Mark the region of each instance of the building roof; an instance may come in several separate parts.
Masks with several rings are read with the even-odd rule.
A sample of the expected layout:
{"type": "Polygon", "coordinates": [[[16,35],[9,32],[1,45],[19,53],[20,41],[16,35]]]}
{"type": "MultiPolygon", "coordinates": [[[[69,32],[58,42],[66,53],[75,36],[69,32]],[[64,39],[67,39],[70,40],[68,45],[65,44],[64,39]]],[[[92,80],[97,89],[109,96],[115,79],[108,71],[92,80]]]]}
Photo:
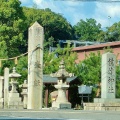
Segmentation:
{"type": "MultiPolygon", "coordinates": [[[[57,83],[57,80],[59,79],[49,76],[51,75],[43,75],[43,83],[57,83]]],[[[73,77],[67,78],[67,83],[68,83],[75,79],[77,77],[75,76],[73,77]]]]}
{"type": "Polygon", "coordinates": [[[73,48],[73,51],[80,51],[92,49],[96,49],[100,48],[98,49],[102,48],[101,49],[105,47],[110,47],[108,46],[112,47],[116,46],[120,46],[120,41],[115,41],[117,42],[109,42],[101,44],[98,44],[86,46],[81,47],[83,46],[79,47],[73,48]]]}
{"type": "MultiPolygon", "coordinates": [[[[43,83],[57,83],[57,81],[58,79],[54,77],[52,77],[49,75],[43,75],[43,83]]],[[[67,83],[69,83],[75,79],[76,78],[78,77],[74,76],[73,77],[67,78],[67,83]]],[[[0,79],[4,79],[4,77],[2,76],[0,76],[0,79]]]]}

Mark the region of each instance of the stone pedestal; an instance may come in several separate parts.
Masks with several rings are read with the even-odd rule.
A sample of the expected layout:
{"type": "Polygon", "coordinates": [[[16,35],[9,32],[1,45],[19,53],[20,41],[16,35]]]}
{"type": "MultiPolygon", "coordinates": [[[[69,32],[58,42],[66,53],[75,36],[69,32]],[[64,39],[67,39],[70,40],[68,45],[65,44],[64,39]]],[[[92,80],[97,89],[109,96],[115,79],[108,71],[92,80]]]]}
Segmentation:
{"type": "Polygon", "coordinates": [[[27,104],[28,98],[27,94],[23,93],[22,94],[24,95],[23,100],[23,108],[26,109],[27,109],[27,104]]]}
{"type": "Polygon", "coordinates": [[[57,101],[53,101],[52,105],[53,109],[55,107],[62,109],[70,109],[71,107],[71,103],[68,102],[66,95],[66,89],[70,88],[69,87],[69,85],[63,85],[65,84],[61,85],[55,85],[55,88],[59,89],[58,90],[58,96],[56,100],[57,101]]]}
{"type": "Polygon", "coordinates": [[[19,93],[11,93],[13,92],[9,93],[8,106],[8,108],[15,109],[23,109],[23,103],[21,102],[21,98],[19,97],[19,93]]]}
{"type": "Polygon", "coordinates": [[[113,102],[111,103],[86,103],[82,104],[84,105],[84,110],[93,110],[91,111],[95,110],[106,111],[120,111],[120,103],[114,102],[116,103],[113,102]]]}
{"type": "Polygon", "coordinates": [[[19,83],[17,82],[12,80],[10,83],[11,83],[12,87],[12,89],[9,94],[8,101],[8,108],[17,109],[23,108],[23,103],[21,101],[21,97],[20,99],[19,94],[16,90],[16,85],[19,83]]]}
{"type": "Polygon", "coordinates": [[[20,77],[21,75],[17,73],[16,74],[15,66],[13,69],[13,73],[9,74],[10,79],[11,77],[11,82],[10,83],[12,86],[12,88],[10,92],[9,91],[8,102],[8,108],[15,109],[23,109],[23,104],[20,97],[19,98],[19,93],[17,92],[16,87],[18,83],[16,80],[16,78],[20,77]]]}
{"type": "Polygon", "coordinates": [[[119,98],[113,99],[108,98],[110,99],[107,98],[94,98],[94,103],[120,103],[120,99],[119,98]]]}

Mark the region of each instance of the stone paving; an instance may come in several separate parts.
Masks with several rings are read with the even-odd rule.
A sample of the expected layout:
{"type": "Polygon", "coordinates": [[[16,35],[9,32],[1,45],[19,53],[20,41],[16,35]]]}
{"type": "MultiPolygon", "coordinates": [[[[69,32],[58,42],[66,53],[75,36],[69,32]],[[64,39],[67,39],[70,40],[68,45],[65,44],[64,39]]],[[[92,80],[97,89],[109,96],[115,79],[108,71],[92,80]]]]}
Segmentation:
{"type": "Polygon", "coordinates": [[[21,119],[33,119],[50,120],[120,120],[120,112],[116,111],[118,112],[112,111],[93,111],[77,110],[72,110],[74,109],[66,110],[12,110],[8,109],[10,110],[1,109],[0,112],[0,119],[18,119],[16,120],[21,119]]]}

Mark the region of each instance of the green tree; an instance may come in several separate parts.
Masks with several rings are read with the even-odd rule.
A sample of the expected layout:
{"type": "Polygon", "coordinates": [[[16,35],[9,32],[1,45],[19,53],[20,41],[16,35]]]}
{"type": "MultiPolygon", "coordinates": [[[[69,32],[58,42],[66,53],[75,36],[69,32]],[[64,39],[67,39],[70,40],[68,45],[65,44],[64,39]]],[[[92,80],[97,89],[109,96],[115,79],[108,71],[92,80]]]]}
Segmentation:
{"type": "Polygon", "coordinates": [[[120,37],[120,22],[116,23],[115,22],[112,26],[107,28],[106,35],[106,39],[105,40],[106,42],[119,41],[120,37]]]}
{"type": "Polygon", "coordinates": [[[96,41],[97,39],[98,34],[101,32],[101,24],[99,23],[97,24],[96,20],[91,18],[90,19],[86,19],[86,21],[82,20],[82,19],[74,26],[75,34],[75,35],[78,40],[87,41],[96,41]]]}
{"type": "MultiPolygon", "coordinates": [[[[50,42],[47,40],[51,40],[49,38],[53,37],[54,41],[55,42],[53,43],[58,42],[59,39],[72,39],[73,37],[73,29],[72,27],[68,22],[61,14],[56,14],[58,13],[53,12],[49,9],[48,8],[44,10],[42,9],[32,8],[28,8],[24,7],[23,9],[26,17],[27,17],[26,22],[28,27],[27,28],[31,26],[35,21],[39,21],[38,22],[43,28],[44,26],[45,42],[50,42]]],[[[28,31],[28,29],[25,30],[28,31]]],[[[26,31],[25,34],[27,33],[26,31]]],[[[27,36],[26,37],[27,39],[27,36]]]]}
{"type": "Polygon", "coordinates": [[[24,22],[25,18],[24,13],[23,15],[22,7],[19,5],[21,4],[19,0],[1,0],[0,3],[0,42],[5,41],[6,43],[8,54],[9,57],[12,57],[18,55],[21,51],[22,53],[23,47],[24,47],[26,43],[25,42],[23,33],[25,29],[26,26],[24,22]]]}
{"type": "Polygon", "coordinates": [[[43,72],[45,74],[49,74],[53,73],[58,70],[58,66],[59,60],[55,55],[54,52],[50,53],[46,51],[44,54],[44,59],[43,57],[44,61],[44,65],[43,72]]]}
{"type": "Polygon", "coordinates": [[[66,69],[69,73],[70,72],[74,73],[75,71],[74,72],[75,68],[75,61],[77,58],[77,54],[73,52],[72,51],[72,47],[71,49],[70,44],[68,44],[67,47],[62,49],[58,44],[58,46],[56,50],[54,52],[50,53],[46,51],[46,53],[44,53],[44,74],[48,74],[56,72],[58,70],[60,61],[63,59],[65,62],[66,69]]]}
{"type": "Polygon", "coordinates": [[[76,76],[78,76],[82,82],[83,84],[87,84],[92,83],[94,85],[100,82],[101,78],[101,57],[100,52],[94,53],[91,52],[88,56],[87,54],[85,59],[86,60],[84,60],[78,64],[77,65],[76,76]]]}
{"type": "MultiPolygon", "coordinates": [[[[120,65],[117,60],[116,63],[117,61],[116,66],[116,97],[119,98],[120,98],[120,65]]],[[[117,58],[119,55],[119,54],[115,57],[117,58]]]]}
{"type": "Polygon", "coordinates": [[[101,42],[105,42],[107,38],[106,33],[106,32],[101,30],[99,34],[97,36],[97,41],[101,42]]]}
{"type": "Polygon", "coordinates": [[[115,22],[112,26],[108,27],[107,26],[105,31],[101,31],[98,36],[97,39],[97,41],[103,41],[108,42],[119,41],[120,37],[120,22],[116,23],[115,22]]]}
{"type": "Polygon", "coordinates": [[[21,76],[18,80],[19,84],[22,84],[25,79],[26,81],[28,74],[28,57],[27,56],[23,56],[18,59],[18,64],[16,66],[16,70],[20,75],[21,73],[21,76]]]}
{"type": "Polygon", "coordinates": [[[7,47],[5,42],[3,41],[1,42],[0,43],[0,75],[3,75],[3,71],[2,70],[4,69],[4,65],[6,62],[7,61],[3,60],[3,57],[5,59],[9,58],[7,56],[8,52],[7,54],[7,47]]]}
{"type": "Polygon", "coordinates": [[[5,41],[1,41],[3,42],[0,42],[0,59],[7,58],[9,58],[7,56],[8,52],[7,51],[7,47],[5,41]]]}
{"type": "MultiPolygon", "coordinates": [[[[95,52],[97,53],[93,52],[90,52],[90,54],[86,54],[85,57],[85,59],[76,65],[76,71],[75,69],[76,73],[74,74],[79,77],[83,84],[89,84],[90,81],[93,85],[100,83],[101,79],[101,62],[102,56],[100,52],[100,51],[95,52]]],[[[108,52],[113,53],[113,50],[109,47],[105,48],[103,48],[104,54],[108,52]]]]}

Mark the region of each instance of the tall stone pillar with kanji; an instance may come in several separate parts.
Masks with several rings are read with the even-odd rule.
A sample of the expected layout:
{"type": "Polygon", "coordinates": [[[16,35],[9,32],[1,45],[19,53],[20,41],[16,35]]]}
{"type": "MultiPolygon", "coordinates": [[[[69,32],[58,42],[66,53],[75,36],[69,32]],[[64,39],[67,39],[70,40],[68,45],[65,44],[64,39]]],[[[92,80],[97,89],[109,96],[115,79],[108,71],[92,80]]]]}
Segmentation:
{"type": "Polygon", "coordinates": [[[102,55],[101,72],[101,98],[94,98],[94,103],[90,104],[92,103],[85,103],[84,106],[84,110],[102,110],[107,111],[105,110],[119,111],[120,109],[120,99],[118,98],[116,98],[116,55],[112,53],[108,52],[102,55]]]}
{"type": "Polygon", "coordinates": [[[43,81],[43,48],[44,32],[43,27],[41,26],[36,22],[29,28],[28,43],[28,100],[27,109],[41,109],[42,107],[42,97],[43,81]]]}
{"type": "Polygon", "coordinates": [[[111,53],[108,52],[108,53],[103,54],[102,57],[102,66],[101,81],[101,98],[114,99],[116,94],[116,76],[115,71],[116,73],[115,69],[116,63],[116,58],[115,54],[111,53]]]}

